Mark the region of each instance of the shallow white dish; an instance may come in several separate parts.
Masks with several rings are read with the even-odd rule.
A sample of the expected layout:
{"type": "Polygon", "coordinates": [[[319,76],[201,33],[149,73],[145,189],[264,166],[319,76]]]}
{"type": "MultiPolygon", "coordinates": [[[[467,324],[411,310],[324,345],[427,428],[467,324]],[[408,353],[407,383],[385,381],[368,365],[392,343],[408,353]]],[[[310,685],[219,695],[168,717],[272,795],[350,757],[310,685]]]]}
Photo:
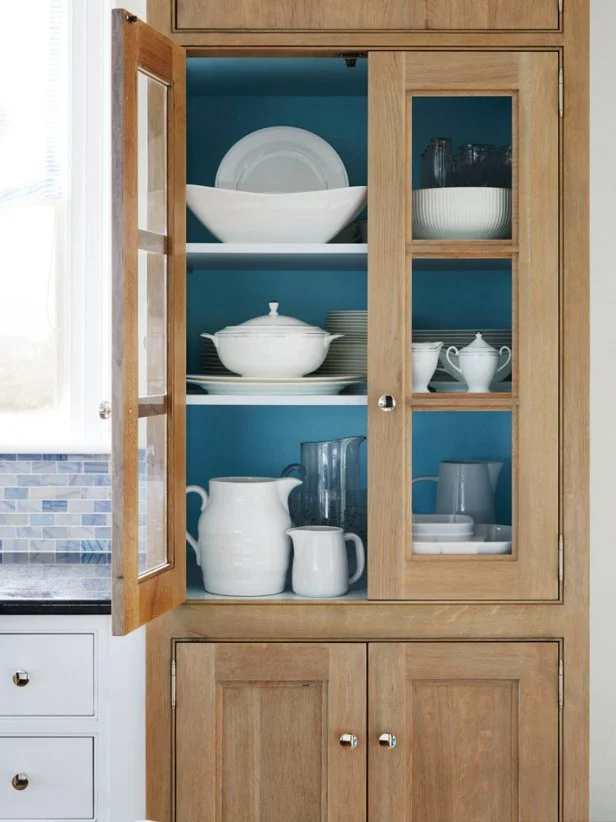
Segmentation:
{"type": "Polygon", "coordinates": [[[481,555],[512,554],[512,526],[500,525],[476,525],[474,537],[468,542],[439,542],[413,541],[412,549],[415,554],[474,555],[481,555]]]}
{"type": "Polygon", "coordinates": [[[187,382],[197,385],[211,394],[222,395],[332,395],[340,393],[346,387],[362,382],[364,378],[360,375],[346,375],[307,377],[295,379],[260,379],[256,378],[213,375],[187,375],[187,382]]]}
{"type": "Polygon", "coordinates": [[[206,186],[186,185],[187,205],[197,218],[222,242],[255,243],[326,243],[365,207],[367,193],[367,186],[358,186],[310,192],[270,194],[238,191],[206,186]]]}
{"type": "Polygon", "coordinates": [[[511,237],[511,205],[512,201],[510,189],[484,187],[452,187],[442,188],[420,189],[413,191],[413,239],[470,240],[506,239],[511,237]]]}
{"type": "Polygon", "coordinates": [[[215,183],[216,187],[247,192],[276,193],[306,192],[347,187],[349,183],[345,167],[339,155],[330,144],[312,132],[296,127],[280,126],[261,129],[248,134],[233,145],[224,156],[218,169],[215,183]]]}

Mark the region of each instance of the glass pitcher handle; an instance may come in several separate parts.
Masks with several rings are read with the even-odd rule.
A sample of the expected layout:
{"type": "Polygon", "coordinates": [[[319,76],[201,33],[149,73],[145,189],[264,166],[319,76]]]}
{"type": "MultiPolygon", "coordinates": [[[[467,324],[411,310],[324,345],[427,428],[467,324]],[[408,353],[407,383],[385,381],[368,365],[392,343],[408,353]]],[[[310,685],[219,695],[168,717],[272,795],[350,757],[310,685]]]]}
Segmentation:
{"type": "Polygon", "coordinates": [[[297,472],[302,480],[305,481],[306,475],[306,470],[305,466],[300,463],[293,463],[295,464],[290,464],[284,468],[281,474],[283,478],[290,476],[292,473],[297,472]]]}

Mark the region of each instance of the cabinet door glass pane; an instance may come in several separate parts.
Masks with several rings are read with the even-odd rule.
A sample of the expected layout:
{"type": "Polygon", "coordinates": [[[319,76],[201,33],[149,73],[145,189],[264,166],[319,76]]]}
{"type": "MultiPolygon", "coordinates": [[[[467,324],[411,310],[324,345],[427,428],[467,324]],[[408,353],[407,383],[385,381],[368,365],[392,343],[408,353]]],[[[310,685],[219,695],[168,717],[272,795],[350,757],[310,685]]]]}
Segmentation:
{"type": "Polygon", "coordinates": [[[441,412],[415,411],[412,422],[412,554],[417,555],[466,557],[479,555],[495,557],[512,554],[513,540],[512,524],[513,500],[512,477],[512,413],[507,411],[441,412]]]}
{"type": "Polygon", "coordinates": [[[413,239],[434,240],[504,240],[512,237],[513,136],[512,117],[513,100],[511,96],[416,96],[412,102],[412,147],[413,239]]]}
{"type": "Polygon", "coordinates": [[[138,174],[138,228],[161,234],[166,233],[167,221],[167,86],[160,81],[139,70],[138,75],[138,139],[139,151],[138,174]]]}
{"type": "Polygon", "coordinates": [[[164,255],[138,250],[138,340],[139,360],[138,365],[139,397],[165,394],[167,385],[167,280],[166,276],[167,260],[164,255]]]}
{"type": "Polygon", "coordinates": [[[139,447],[139,493],[138,512],[139,542],[138,563],[140,575],[165,565],[167,561],[167,422],[165,415],[140,417],[138,425],[139,447]]]}

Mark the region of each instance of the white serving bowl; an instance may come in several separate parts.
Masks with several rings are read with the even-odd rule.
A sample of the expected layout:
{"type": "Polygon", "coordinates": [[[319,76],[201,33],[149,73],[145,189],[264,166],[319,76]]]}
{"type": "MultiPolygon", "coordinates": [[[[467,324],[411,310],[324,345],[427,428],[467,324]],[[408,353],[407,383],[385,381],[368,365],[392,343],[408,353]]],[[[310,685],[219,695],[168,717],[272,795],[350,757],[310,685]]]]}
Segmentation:
{"type": "Polygon", "coordinates": [[[450,187],[413,190],[413,239],[479,240],[511,238],[512,189],[482,187],[450,187]]]}
{"type": "Polygon", "coordinates": [[[336,189],[294,193],[257,193],[194,185],[187,185],[187,205],[196,216],[221,242],[266,243],[326,243],[354,218],[366,206],[367,186],[358,186],[336,189]]]}
{"type": "Polygon", "coordinates": [[[413,541],[421,543],[446,543],[469,542],[475,539],[473,533],[458,535],[424,535],[426,534],[418,535],[413,532],[413,541]]]}
{"type": "Polygon", "coordinates": [[[202,337],[209,339],[214,343],[221,362],[230,371],[245,377],[270,378],[298,378],[317,370],[326,358],[331,343],[343,335],[330,333],[293,317],[278,315],[278,302],[269,302],[270,314],[253,318],[239,325],[226,327],[214,334],[202,333],[202,337]]]}

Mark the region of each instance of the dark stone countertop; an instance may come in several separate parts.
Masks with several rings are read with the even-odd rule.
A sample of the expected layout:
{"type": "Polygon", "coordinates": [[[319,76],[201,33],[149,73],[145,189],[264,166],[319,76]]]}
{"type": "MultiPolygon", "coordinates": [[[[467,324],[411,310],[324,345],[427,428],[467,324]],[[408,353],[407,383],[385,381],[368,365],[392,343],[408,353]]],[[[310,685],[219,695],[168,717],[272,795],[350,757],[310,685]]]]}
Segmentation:
{"type": "Polygon", "coordinates": [[[36,557],[4,554],[0,563],[0,614],[63,614],[105,614],[111,612],[111,566],[108,562],[90,563],[60,561],[53,555],[36,557]]]}

